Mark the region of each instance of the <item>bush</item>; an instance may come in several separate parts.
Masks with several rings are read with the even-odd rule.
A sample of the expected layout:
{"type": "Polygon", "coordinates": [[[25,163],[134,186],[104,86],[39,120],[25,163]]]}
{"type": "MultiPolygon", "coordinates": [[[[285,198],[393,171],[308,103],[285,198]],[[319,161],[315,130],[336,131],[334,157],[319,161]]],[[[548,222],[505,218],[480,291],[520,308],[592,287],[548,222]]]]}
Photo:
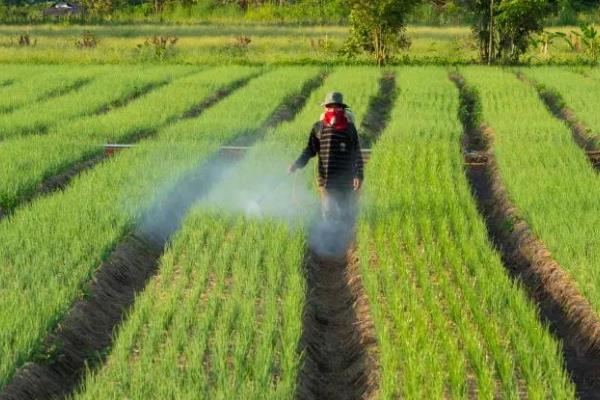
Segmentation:
{"type": "Polygon", "coordinates": [[[352,29],[350,38],[345,47],[345,54],[350,55],[361,50],[368,52],[374,57],[378,65],[383,65],[391,59],[396,51],[410,46],[410,41],[406,36],[405,25],[409,12],[419,4],[419,0],[350,0],[352,29]]]}

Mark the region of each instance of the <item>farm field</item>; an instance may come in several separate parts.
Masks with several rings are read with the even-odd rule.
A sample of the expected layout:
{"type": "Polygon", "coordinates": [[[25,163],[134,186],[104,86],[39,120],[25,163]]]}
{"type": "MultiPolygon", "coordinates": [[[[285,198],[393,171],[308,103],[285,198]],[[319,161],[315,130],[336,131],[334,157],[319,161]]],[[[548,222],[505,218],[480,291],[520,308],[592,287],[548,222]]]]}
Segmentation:
{"type": "MultiPolygon", "coordinates": [[[[592,139],[582,149],[566,123],[544,103],[542,89],[550,90],[596,138],[600,131],[597,109],[600,78],[596,69],[559,67],[510,68],[414,66],[380,68],[365,66],[202,65],[99,65],[93,55],[87,65],[0,65],[0,399],[67,398],[78,399],[217,398],[272,399],[307,398],[431,399],[444,398],[561,399],[592,398],[600,389],[591,377],[600,372],[600,340],[593,327],[600,326],[600,253],[598,173],[585,153],[596,148],[592,139]],[[321,221],[314,161],[291,176],[286,169],[301,153],[325,95],[335,89],[343,91],[369,156],[356,213],[346,224],[321,221]],[[523,223],[561,278],[531,282],[518,271],[531,267],[509,251],[510,239],[522,234],[523,223]],[[501,192],[512,207],[499,224],[493,211],[501,192]],[[543,292],[565,287],[557,298],[559,312],[550,313],[543,292]],[[490,175],[494,186],[485,194],[474,177],[490,175]],[[105,151],[104,144],[128,145],[114,153],[105,151]]],[[[121,27],[114,34],[99,26],[95,32],[128,44],[141,33],[121,27]]],[[[31,34],[63,39],[64,29],[39,26],[31,34]]],[[[254,27],[256,35],[279,38],[266,27],[254,27]]],[[[209,40],[215,33],[212,26],[199,26],[206,36],[197,40],[209,40]]],[[[327,34],[326,28],[313,28],[304,39],[327,34]]],[[[176,27],[179,36],[196,34],[190,27],[176,27]]],[[[226,34],[243,34],[240,27],[230,27],[226,34]]],[[[0,35],[10,35],[12,27],[3,26],[0,35]]],[[[334,41],[346,33],[333,31],[334,41]]]]}
{"type": "Polygon", "coordinates": [[[600,282],[598,272],[600,244],[597,226],[599,219],[599,205],[596,199],[600,192],[597,188],[598,176],[587,160],[584,153],[575,143],[567,127],[546,110],[533,87],[524,85],[511,73],[499,71],[495,73],[476,69],[469,69],[464,72],[465,79],[480,91],[482,104],[482,120],[495,131],[494,149],[499,169],[511,198],[536,235],[544,242],[554,257],[570,274],[586,297],[598,313],[600,282]],[[568,204],[568,213],[564,212],[568,204]]]}

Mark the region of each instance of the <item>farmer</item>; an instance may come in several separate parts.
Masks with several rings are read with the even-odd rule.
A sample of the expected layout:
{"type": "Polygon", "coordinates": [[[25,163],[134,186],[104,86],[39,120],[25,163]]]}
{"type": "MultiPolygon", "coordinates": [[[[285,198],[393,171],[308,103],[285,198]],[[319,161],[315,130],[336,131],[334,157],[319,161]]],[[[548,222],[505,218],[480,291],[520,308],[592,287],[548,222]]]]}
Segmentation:
{"type": "Polygon", "coordinates": [[[363,179],[363,162],[359,138],[354,122],[354,117],[343,100],[343,95],[337,91],[327,94],[323,105],[325,109],[319,121],[315,123],[310,133],[308,143],[301,155],[289,168],[289,172],[292,173],[306,165],[310,159],[318,154],[318,183],[320,192],[323,214],[326,218],[334,212],[345,214],[352,211],[356,196],[361,187],[363,179]]]}

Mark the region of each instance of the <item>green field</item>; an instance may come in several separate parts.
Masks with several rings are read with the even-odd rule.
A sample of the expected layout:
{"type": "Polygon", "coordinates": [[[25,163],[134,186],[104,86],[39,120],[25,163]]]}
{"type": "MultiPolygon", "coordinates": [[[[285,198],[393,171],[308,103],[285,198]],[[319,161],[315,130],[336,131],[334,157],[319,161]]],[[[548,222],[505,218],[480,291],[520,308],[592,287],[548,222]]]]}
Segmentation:
{"type": "MultiPolygon", "coordinates": [[[[143,57],[135,46],[157,27],[92,27],[101,40],[95,49],[79,50],[72,44],[81,28],[40,26],[30,29],[39,44],[23,49],[8,43],[22,27],[0,26],[0,62],[21,61],[0,65],[0,398],[147,399],[266,399],[316,398],[423,399],[559,399],[592,398],[599,388],[580,365],[600,361],[598,348],[579,346],[579,334],[600,343],[600,335],[564,322],[580,303],[590,307],[584,314],[589,324],[600,324],[600,257],[598,172],[586,157],[586,150],[577,145],[567,124],[548,111],[534,83],[553,90],[598,144],[600,73],[589,67],[342,66],[333,49],[313,49],[309,43],[325,39],[338,46],[347,33],[344,28],[205,27],[160,27],[181,38],[170,64],[138,63],[143,57]],[[370,155],[355,224],[335,229],[320,223],[314,163],[290,177],[286,167],[300,154],[327,91],[343,90],[370,155]],[[523,223],[566,277],[558,312],[548,312],[544,268],[518,264],[492,233],[496,228],[518,241],[523,223]],[[495,227],[471,175],[474,170],[497,174],[518,221],[508,212],[495,227]],[[472,131],[492,133],[487,162],[472,162],[462,153],[483,150],[469,147],[472,131]],[[117,249],[134,236],[158,254],[153,258],[117,249]],[[232,55],[219,52],[240,34],[252,37],[249,49],[232,55]],[[344,244],[339,255],[322,249],[330,241],[344,244]],[[129,279],[132,271],[147,275],[136,289],[129,279]],[[224,145],[247,148],[235,157],[223,152],[224,145]],[[104,144],[133,145],[107,155],[104,144]],[[375,118],[383,121],[380,133],[364,125],[375,118]],[[523,275],[541,274],[534,288],[523,275]],[[104,269],[113,270],[115,281],[105,281],[104,269]],[[88,340],[96,329],[103,340],[88,340]],[[88,314],[96,307],[107,314],[88,314]],[[301,62],[314,65],[278,65],[301,62]]],[[[473,49],[454,54],[448,45],[468,36],[466,28],[414,28],[413,61],[433,60],[437,45],[465,61],[476,56],[473,49]]]]}

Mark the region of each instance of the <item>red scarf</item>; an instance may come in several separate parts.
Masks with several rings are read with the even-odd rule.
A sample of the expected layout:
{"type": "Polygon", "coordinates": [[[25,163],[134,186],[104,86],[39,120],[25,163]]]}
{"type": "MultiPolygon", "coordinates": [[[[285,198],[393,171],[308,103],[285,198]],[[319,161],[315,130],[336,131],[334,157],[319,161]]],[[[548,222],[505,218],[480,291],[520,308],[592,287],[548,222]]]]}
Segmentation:
{"type": "Polygon", "coordinates": [[[328,127],[333,127],[337,131],[343,131],[347,129],[349,122],[345,112],[344,108],[336,107],[331,107],[326,109],[322,119],[324,124],[328,127]]]}

